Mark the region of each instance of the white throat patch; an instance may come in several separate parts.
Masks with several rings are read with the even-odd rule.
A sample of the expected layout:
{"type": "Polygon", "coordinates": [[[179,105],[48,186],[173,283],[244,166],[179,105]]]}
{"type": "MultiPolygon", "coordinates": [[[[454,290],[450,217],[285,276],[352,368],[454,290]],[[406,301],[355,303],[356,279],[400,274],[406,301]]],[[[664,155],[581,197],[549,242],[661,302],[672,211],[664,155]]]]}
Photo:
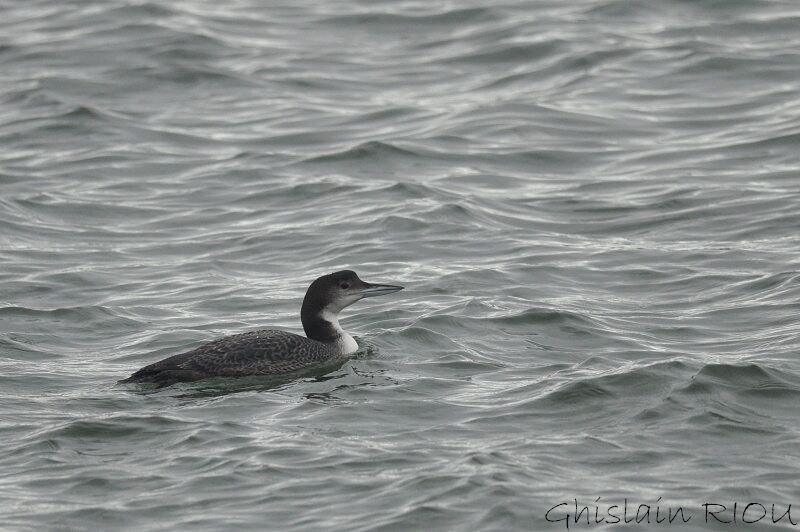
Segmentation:
{"type": "Polygon", "coordinates": [[[352,336],[343,330],[338,321],[338,314],[330,311],[328,309],[324,309],[320,315],[321,318],[331,324],[339,336],[337,342],[337,347],[341,355],[345,355],[354,353],[360,348],[352,336]]]}

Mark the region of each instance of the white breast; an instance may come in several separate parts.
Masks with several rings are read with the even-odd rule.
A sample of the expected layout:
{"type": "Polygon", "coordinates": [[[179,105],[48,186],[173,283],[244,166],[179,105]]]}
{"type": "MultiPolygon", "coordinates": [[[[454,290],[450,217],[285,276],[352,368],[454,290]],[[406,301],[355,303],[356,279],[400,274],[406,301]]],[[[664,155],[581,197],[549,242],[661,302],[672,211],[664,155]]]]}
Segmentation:
{"type": "Polygon", "coordinates": [[[341,335],[337,343],[340,353],[344,355],[349,354],[356,352],[359,348],[357,343],[352,336],[345,332],[341,331],[341,335]]]}

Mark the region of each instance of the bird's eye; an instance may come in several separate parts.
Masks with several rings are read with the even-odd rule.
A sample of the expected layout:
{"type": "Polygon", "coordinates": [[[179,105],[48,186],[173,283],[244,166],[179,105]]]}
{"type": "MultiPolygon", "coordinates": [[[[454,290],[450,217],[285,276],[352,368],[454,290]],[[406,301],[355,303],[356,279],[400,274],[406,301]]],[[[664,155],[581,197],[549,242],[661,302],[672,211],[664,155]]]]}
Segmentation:
{"type": "Polygon", "coordinates": [[[347,289],[351,286],[346,282],[344,282],[339,285],[341,289],[347,289]]]}

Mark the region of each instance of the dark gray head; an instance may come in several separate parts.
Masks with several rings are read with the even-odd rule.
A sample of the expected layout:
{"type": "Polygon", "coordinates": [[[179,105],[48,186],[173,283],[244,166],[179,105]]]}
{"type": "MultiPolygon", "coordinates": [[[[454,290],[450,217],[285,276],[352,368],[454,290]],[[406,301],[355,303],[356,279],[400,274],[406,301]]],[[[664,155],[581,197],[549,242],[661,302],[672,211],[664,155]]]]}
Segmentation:
{"type": "Polygon", "coordinates": [[[341,334],[337,317],[341,310],[363,298],[387,294],[402,290],[402,286],[391,285],[373,284],[362,281],[354,271],[344,270],[319,277],[313,281],[306,292],[301,311],[301,319],[307,337],[316,340],[326,342],[335,341],[341,334]]]}

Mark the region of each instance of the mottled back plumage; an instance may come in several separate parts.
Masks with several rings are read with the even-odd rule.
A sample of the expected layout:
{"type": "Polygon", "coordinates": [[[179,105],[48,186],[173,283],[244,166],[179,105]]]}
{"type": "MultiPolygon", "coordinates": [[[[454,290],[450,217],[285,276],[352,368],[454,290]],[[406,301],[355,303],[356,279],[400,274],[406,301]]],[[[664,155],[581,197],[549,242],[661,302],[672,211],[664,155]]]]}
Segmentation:
{"type": "Polygon", "coordinates": [[[258,330],[225,337],[203,345],[193,350],[172,356],[138,370],[128,379],[121,382],[135,382],[192,381],[210,377],[237,377],[253,375],[271,375],[293,372],[331,360],[339,355],[335,345],[316,341],[288,332],[277,330],[258,330]]]}

